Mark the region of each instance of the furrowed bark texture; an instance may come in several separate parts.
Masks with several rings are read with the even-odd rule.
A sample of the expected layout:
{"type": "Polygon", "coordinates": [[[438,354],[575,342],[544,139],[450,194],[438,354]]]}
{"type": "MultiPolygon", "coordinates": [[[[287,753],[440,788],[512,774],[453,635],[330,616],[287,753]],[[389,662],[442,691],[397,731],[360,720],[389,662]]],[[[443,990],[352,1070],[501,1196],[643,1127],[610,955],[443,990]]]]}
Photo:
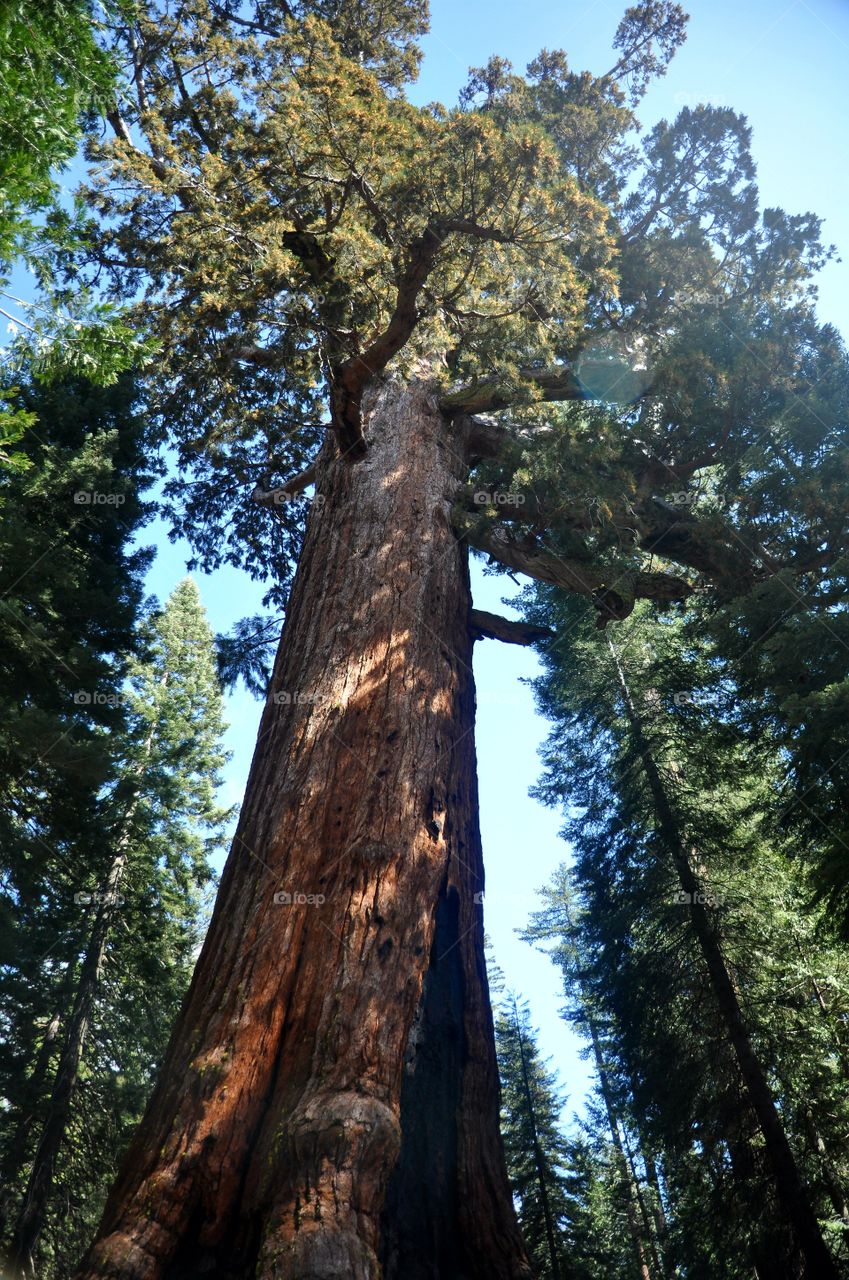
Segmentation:
{"type": "Polygon", "coordinates": [[[481,905],[474,898],[484,885],[477,813],[467,564],[448,517],[466,470],[457,433],[442,415],[426,383],[385,383],[369,390],[363,405],[368,454],[357,466],[323,456],[317,471],[317,491],[325,500],[313,507],[233,849],[225,869],[211,926],[157,1086],[108,1202],[100,1232],[78,1274],[81,1280],[183,1280],[202,1275],[239,1280],[395,1279],[510,1280],[530,1274],[513,1213],[498,1131],[498,1087],[484,963],[481,905]]]}

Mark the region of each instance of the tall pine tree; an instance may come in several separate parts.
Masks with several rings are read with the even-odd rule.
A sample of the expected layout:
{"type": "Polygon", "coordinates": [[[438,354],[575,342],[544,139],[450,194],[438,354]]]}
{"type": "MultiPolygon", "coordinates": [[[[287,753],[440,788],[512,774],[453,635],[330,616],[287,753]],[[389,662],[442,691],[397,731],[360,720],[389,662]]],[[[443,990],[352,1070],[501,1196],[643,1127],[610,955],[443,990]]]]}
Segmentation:
{"type": "MultiPolygon", "coordinates": [[[[698,1122],[703,1169],[715,1158],[715,1237],[703,1245],[703,1260],[735,1219],[756,1267],[777,1267],[783,1220],[791,1225],[783,1265],[789,1276],[801,1262],[812,1276],[828,1262],[815,1259],[820,1231],[809,1218],[794,1221],[793,1207],[808,1201],[826,1222],[843,1211],[834,1167],[802,1121],[801,1099],[834,1097],[826,1080],[841,1068],[835,1048],[825,1050],[814,1016],[810,980],[787,993],[786,919],[801,911],[804,897],[764,819],[779,762],[771,760],[769,742],[752,749],[733,711],[733,690],[715,674],[698,631],[667,622],[665,627],[637,614],[617,641],[601,640],[576,611],[549,592],[547,605],[571,615],[571,637],[554,643],[542,689],[543,704],[558,723],[550,745],[544,794],[579,806],[568,828],[578,851],[577,876],[583,906],[578,932],[583,1000],[609,1030],[624,1091],[662,1151],[693,1161],[692,1128],[698,1122]],[[732,1217],[725,1219],[719,1203],[728,1195],[732,1217]],[[669,1062],[676,1066],[676,1087],[668,1086],[669,1062]],[[817,1035],[817,1050],[809,1053],[810,1031],[817,1035]]],[[[570,933],[562,887],[552,910],[566,936],[570,933]]],[[[545,605],[530,612],[537,623],[547,611],[545,605]]]]}
{"type": "Polygon", "coordinates": [[[565,1247],[564,1228],[568,1213],[566,1182],[567,1148],[558,1123],[563,1104],[554,1075],[542,1061],[526,1003],[521,1005],[512,992],[503,1001],[495,1023],[496,1043],[502,1091],[502,1130],[511,1188],[518,1203],[520,1226],[538,1274],[548,1280],[565,1280],[571,1273],[565,1247]]]}
{"type": "MultiPolygon", "coordinates": [[[[186,579],[142,627],[141,655],[130,660],[126,696],[127,728],[110,736],[111,773],[87,819],[99,830],[99,858],[96,864],[78,864],[74,950],[59,981],[61,996],[56,1029],[50,1021],[50,1046],[39,1045],[39,1098],[27,1097],[29,1111],[27,1151],[4,1151],[6,1165],[13,1157],[21,1163],[9,1172],[22,1188],[12,1240],[12,1263],[29,1274],[46,1228],[51,1236],[41,1264],[57,1276],[66,1274],[99,1211],[118,1154],[137,1120],[185,987],[201,933],[204,888],[211,878],[209,856],[220,846],[228,816],[215,802],[223,762],[221,706],[213,640],[194,582],[186,579]],[[112,1145],[99,1151],[94,1134],[105,1130],[112,1145]]],[[[10,1121],[22,1121],[20,1101],[13,1094],[10,1121]]]]}

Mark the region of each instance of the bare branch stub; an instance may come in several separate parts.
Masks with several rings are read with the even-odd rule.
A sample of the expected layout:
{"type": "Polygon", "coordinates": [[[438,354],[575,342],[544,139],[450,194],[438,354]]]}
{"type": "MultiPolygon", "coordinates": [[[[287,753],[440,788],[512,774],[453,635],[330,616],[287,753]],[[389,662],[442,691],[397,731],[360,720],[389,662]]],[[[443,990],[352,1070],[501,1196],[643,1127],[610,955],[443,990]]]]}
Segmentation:
{"type": "Polygon", "coordinates": [[[487,611],[472,609],[470,617],[470,629],[475,640],[489,638],[516,645],[529,646],[543,639],[552,637],[554,633],[548,628],[505,618],[487,611]]]}

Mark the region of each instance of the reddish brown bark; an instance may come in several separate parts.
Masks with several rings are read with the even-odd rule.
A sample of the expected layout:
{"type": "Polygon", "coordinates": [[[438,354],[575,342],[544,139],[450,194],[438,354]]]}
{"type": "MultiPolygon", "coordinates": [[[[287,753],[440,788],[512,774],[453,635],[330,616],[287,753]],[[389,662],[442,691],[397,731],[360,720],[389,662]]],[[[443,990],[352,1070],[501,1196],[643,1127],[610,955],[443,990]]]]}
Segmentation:
{"type": "Polygon", "coordinates": [[[157,1087],[108,1202],[99,1234],[79,1272],[80,1280],[170,1280],[207,1273],[221,1278],[428,1277],[503,1280],[531,1275],[515,1222],[497,1127],[498,1086],[484,963],[481,907],[474,897],[483,885],[476,796],[469,590],[465,554],[450,526],[450,507],[466,475],[461,439],[440,412],[428,385],[388,383],[370,391],[362,405],[369,454],[357,465],[324,456],[317,470],[318,501],[313,507],[238,828],[207,939],[157,1087]],[[274,902],[281,891],[293,895],[289,905],[274,902]]]}

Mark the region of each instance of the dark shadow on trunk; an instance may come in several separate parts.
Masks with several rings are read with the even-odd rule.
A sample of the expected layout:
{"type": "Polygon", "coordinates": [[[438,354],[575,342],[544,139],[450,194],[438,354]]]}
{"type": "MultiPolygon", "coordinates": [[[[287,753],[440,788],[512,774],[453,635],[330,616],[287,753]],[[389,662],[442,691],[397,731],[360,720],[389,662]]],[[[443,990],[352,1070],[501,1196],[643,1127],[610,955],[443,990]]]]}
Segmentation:
{"type": "Polygon", "coordinates": [[[398,1163],[389,1185],[382,1222],[381,1260],[385,1280],[465,1280],[460,1264],[457,1236],[457,1117],[462,1097],[462,1075],[466,1054],[463,1020],[464,986],[459,939],[459,896],[452,886],[441,899],[437,911],[435,934],[422,1002],[410,1038],[401,1093],[401,1149],[398,1163]]]}

